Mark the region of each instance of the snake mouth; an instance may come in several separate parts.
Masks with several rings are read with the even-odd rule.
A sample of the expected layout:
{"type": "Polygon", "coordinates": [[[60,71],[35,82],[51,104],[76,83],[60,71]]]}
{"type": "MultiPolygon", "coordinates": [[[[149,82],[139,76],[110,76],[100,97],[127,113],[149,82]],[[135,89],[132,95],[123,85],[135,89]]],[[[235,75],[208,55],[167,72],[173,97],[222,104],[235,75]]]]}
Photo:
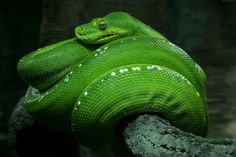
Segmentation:
{"type": "Polygon", "coordinates": [[[98,36],[92,37],[87,37],[84,35],[77,35],[77,38],[83,42],[91,44],[99,44],[106,43],[110,41],[112,41],[119,38],[124,36],[128,34],[125,32],[121,33],[111,33],[103,34],[98,36]]]}
{"type": "Polygon", "coordinates": [[[93,39],[98,40],[99,40],[112,38],[118,36],[120,34],[105,34],[103,35],[102,35],[93,39]]]}

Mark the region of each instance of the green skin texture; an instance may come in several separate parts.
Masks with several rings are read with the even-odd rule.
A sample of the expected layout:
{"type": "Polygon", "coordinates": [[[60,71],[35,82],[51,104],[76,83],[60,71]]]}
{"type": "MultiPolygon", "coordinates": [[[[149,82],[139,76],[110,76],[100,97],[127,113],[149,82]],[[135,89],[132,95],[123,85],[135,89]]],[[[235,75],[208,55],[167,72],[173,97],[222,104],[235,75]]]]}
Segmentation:
{"type": "Polygon", "coordinates": [[[168,41],[165,37],[137,19],[124,12],[113,12],[101,18],[95,18],[91,22],[79,26],[75,28],[75,33],[78,39],[75,38],[60,42],[40,49],[27,55],[20,60],[17,67],[20,75],[30,86],[25,97],[25,107],[32,116],[47,127],[57,130],[72,130],[80,143],[93,148],[101,147],[111,143],[114,139],[118,123],[123,119],[132,115],[147,113],[155,113],[169,120],[175,126],[185,131],[201,136],[206,136],[208,128],[208,117],[205,92],[205,87],[206,75],[199,65],[196,64],[187,53],[177,46],[168,41]]]}

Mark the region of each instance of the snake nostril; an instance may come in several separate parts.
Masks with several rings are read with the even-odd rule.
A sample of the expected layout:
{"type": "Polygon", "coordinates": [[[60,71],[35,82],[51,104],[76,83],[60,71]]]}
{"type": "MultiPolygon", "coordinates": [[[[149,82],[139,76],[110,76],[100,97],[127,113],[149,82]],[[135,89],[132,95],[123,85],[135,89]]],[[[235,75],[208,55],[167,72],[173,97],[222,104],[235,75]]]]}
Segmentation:
{"type": "Polygon", "coordinates": [[[77,30],[76,34],[81,36],[85,36],[84,35],[82,32],[78,31],[77,30]]]}
{"type": "Polygon", "coordinates": [[[81,35],[85,35],[82,33],[82,28],[81,27],[77,27],[75,31],[76,33],[77,34],[83,36],[81,35]]]}

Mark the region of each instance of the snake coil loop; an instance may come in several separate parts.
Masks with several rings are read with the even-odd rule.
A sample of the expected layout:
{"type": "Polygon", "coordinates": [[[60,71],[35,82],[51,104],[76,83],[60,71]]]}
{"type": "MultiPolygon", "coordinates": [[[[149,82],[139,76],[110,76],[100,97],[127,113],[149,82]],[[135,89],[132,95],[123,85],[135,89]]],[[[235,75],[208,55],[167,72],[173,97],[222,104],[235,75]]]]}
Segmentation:
{"type": "Polygon", "coordinates": [[[31,86],[27,92],[25,98],[25,107],[33,117],[43,124],[53,129],[60,130],[72,130],[80,143],[90,147],[101,147],[108,144],[113,141],[118,123],[127,116],[146,113],[155,113],[169,120],[175,126],[185,131],[202,136],[206,135],[208,127],[208,118],[205,97],[205,88],[204,84],[206,79],[205,73],[191,58],[185,51],[170,42],[164,37],[149,27],[128,14],[123,12],[114,12],[102,18],[109,21],[109,27],[105,24],[98,23],[102,28],[97,28],[97,23],[100,19],[94,19],[90,23],[78,26],[77,31],[77,36],[79,40],[73,39],[51,45],[31,53],[19,61],[18,66],[18,70],[22,78],[31,86]],[[102,46],[96,45],[92,47],[92,43],[106,43],[102,46]],[[136,26],[132,28],[125,29],[126,26],[136,26]]]}

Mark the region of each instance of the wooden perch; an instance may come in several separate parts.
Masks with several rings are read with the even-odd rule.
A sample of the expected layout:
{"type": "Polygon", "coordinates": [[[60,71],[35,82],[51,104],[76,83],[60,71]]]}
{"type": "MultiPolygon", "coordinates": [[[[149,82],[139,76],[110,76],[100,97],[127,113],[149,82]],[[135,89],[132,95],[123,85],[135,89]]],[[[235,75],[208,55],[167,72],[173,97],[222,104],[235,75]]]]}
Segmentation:
{"type": "MultiPolygon", "coordinates": [[[[119,156],[126,157],[136,156],[141,157],[167,157],[171,156],[176,157],[236,157],[236,141],[225,139],[220,140],[208,139],[202,138],[189,133],[184,132],[170,125],[168,121],[161,118],[157,116],[151,115],[141,115],[135,119],[126,126],[122,133],[124,141],[121,134],[119,140],[113,147],[114,152],[114,156],[121,157],[119,156]]],[[[12,115],[9,122],[9,131],[10,135],[15,141],[15,136],[23,136],[25,137],[18,137],[18,139],[26,138],[23,142],[28,139],[29,134],[26,135],[25,133],[29,133],[29,129],[33,130],[37,129],[31,117],[25,110],[22,105],[23,103],[22,100],[12,115]],[[24,129],[28,127],[28,130],[24,129]]],[[[70,143],[71,147],[68,151],[74,150],[73,151],[76,155],[77,148],[73,146],[74,139],[68,137],[70,133],[58,133],[54,131],[49,130],[41,126],[39,131],[34,131],[30,139],[33,139],[41,134],[46,132],[50,133],[50,135],[54,134],[59,136],[54,138],[63,139],[61,143],[65,143],[65,138],[67,141],[66,143],[70,143]]],[[[87,150],[86,155],[81,155],[81,157],[101,157],[107,156],[111,157],[111,154],[108,149],[106,149],[97,151],[87,150]]],[[[36,151],[40,151],[40,143],[36,145],[37,147],[36,151]]],[[[59,151],[56,149],[51,149],[52,152],[49,154],[58,154],[52,151],[59,151]]],[[[48,152],[43,152],[42,156],[47,155],[48,152]]],[[[45,144],[41,140],[41,148],[45,144]]],[[[55,144],[55,142],[51,142],[51,144],[55,144]]],[[[28,143],[25,143],[26,148],[28,143]]],[[[71,155],[71,152],[67,153],[71,155]]],[[[28,152],[28,148],[26,151],[28,152]]]]}
{"type": "Polygon", "coordinates": [[[208,139],[202,138],[189,133],[184,132],[170,125],[168,121],[161,118],[157,116],[149,115],[142,115],[129,124],[124,130],[124,138],[127,145],[132,152],[135,156],[144,157],[170,157],[168,156],[177,157],[236,157],[236,141],[231,140],[227,139],[220,140],[208,139]]]}

